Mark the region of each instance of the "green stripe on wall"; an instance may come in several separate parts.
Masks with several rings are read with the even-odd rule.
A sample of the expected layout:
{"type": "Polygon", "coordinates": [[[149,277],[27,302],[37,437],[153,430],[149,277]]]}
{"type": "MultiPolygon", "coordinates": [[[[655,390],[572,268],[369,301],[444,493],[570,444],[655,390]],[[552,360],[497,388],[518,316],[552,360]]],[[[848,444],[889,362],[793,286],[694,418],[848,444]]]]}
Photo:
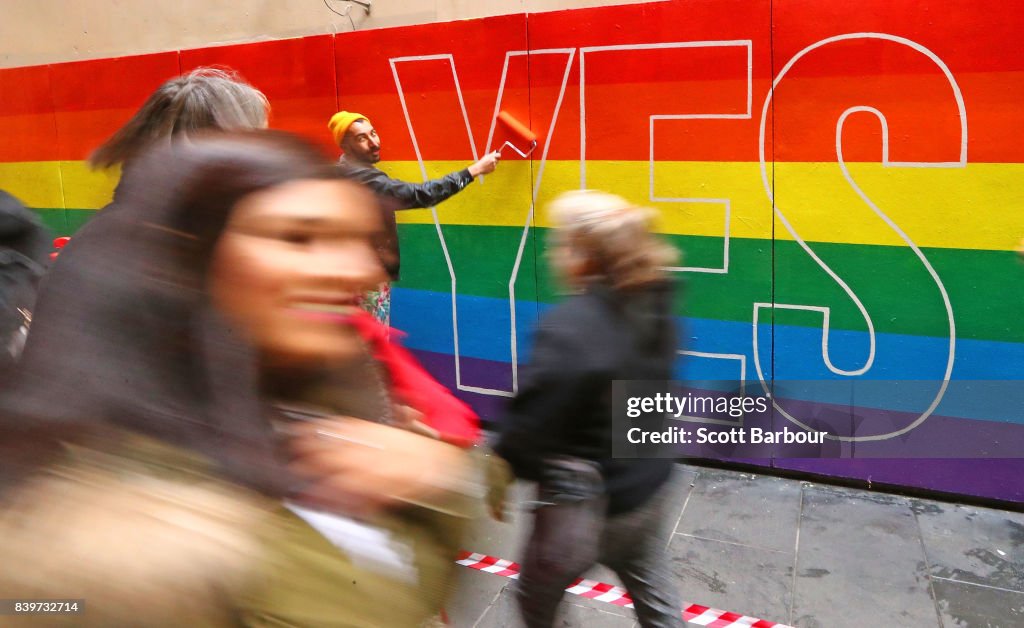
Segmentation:
{"type": "Polygon", "coordinates": [[[71,235],[75,232],[96,214],[97,210],[67,209],[66,212],[66,217],[68,225],[68,235],[71,235]]]}
{"type": "MultiPolygon", "coordinates": [[[[811,243],[812,248],[851,288],[867,308],[877,332],[948,337],[948,322],[939,291],[924,267],[908,247],[811,243]]],[[[922,250],[942,280],[950,298],[959,338],[1024,343],[1024,325],[1017,325],[1024,296],[1024,269],[1013,252],[937,248],[922,250]]],[[[731,238],[728,274],[684,273],[676,275],[686,281],[675,308],[679,315],[722,320],[751,321],[754,302],[772,302],[772,242],[768,240],[731,238]]],[[[508,285],[522,234],[522,228],[445,225],[442,229],[457,278],[458,294],[508,299],[508,285]]],[[[794,241],[775,241],[775,302],[830,307],[833,328],[860,331],[867,329],[862,316],[847,295],[794,241]]],[[[450,292],[449,272],[433,225],[399,224],[402,252],[402,287],[443,292],[450,292]]],[[[516,300],[554,302],[558,294],[544,260],[546,228],[530,229],[516,281],[516,300]]],[[[665,236],[684,253],[684,267],[722,267],[723,238],[696,236],[665,236]]],[[[94,214],[95,210],[36,209],[55,235],[71,235],[94,214]]],[[[774,310],[778,323],[821,327],[820,313],[774,310]]]]}
{"type": "Polygon", "coordinates": [[[96,210],[49,208],[32,208],[40,216],[46,226],[53,232],[54,236],[68,236],[72,235],[93,216],[96,214],[96,210]]]}
{"type": "MultiPolygon", "coordinates": [[[[941,295],[926,269],[908,247],[811,243],[812,250],[848,284],[870,313],[876,332],[948,337],[949,325],[941,295]]],[[[956,323],[957,337],[1024,343],[1024,325],[1017,325],[1024,296],[1024,269],[1012,252],[952,249],[922,249],[948,291],[956,323]]],[[[679,315],[722,320],[751,321],[754,302],[772,302],[772,241],[731,238],[728,274],[682,273],[685,285],[676,308],[679,315]]],[[[522,228],[445,225],[442,230],[457,278],[458,294],[507,299],[509,279],[522,233],[522,228]]],[[[830,307],[832,328],[865,331],[864,319],[846,293],[793,241],[775,241],[775,302],[830,307]]],[[[450,278],[434,225],[401,224],[402,287],[443,292],[450,292],[450,278]]],[[[516,300],[552,302],[557,298],[543,260],[545,228],[531,229],[517,278],[516,300]],[[539,298],[534,292],[534,276],[539,280],[539,298]]],[[[721,267],[723,239],[697,236],[667,236],[685,255],[683,266],[721,267]]],[[[820,313],[774,310],[778,323],[821,327],[820,313]]]]}
{"type": "Polygon", "coordinates": [[[65,215],[65,210],[61,209],[32,208],[39,216],[46,227],[56,236],[68,235],[67,223],[65,215]]]}

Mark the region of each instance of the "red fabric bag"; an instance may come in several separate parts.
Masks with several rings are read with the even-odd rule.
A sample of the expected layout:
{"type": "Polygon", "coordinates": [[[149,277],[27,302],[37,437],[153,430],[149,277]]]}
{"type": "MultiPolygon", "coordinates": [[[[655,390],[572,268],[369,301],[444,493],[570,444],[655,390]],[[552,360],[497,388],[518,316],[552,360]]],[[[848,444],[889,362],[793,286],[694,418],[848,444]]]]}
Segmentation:
{"type": "Polygon", "coordinates": [[[400,334],[398,330],[384,326],[368,313],[361,311],[351,317],[350,322],[369,346],[374,358],[384,366],[390,378],[391,392],[398,401],[422,413],[422,423],[439,432],[442,440],[461,447],[469,447],[476,443],[480,434],[479,417],[469,406],[457,398],[422,367],[411,353],[389,337],[400,334]]]}

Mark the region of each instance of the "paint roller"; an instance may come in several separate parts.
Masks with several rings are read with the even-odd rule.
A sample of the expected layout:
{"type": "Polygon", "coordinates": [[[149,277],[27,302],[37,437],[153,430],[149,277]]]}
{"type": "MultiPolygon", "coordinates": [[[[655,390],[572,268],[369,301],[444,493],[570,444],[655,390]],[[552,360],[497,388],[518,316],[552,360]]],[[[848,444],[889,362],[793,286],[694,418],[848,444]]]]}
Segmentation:
{"type": "Polygon", "coordinates": [[[524,152],[518,148],[511,141],[507,141],[497,150],[500,154],[506,146],[512,148],[516,153],[525,158],[533,152],[537,146],[537,135],[526,126],[507,112],[503,110],[499,112],[497,119],[516,137],[518,141],[528,144],[529,148],[524,152]]]}

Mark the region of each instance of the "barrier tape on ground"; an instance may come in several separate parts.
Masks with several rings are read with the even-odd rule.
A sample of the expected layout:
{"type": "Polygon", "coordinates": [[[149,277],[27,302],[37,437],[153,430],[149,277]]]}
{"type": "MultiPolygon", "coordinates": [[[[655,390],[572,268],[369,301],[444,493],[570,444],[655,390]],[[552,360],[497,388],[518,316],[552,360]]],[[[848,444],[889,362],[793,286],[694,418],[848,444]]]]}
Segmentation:
{"type": "MultiPolygon", "coordinates": [[[[685,620],[691,624],[713,628],[792,628],[787,625],[703,606],[698,604],[684,603],[682,614],[685,620]]],[[[585,579],[579,579],[565,590],[569,593],[627,608],[633,608],[633,603],[626,589],[609,584],[585,579]]],[[[456,562],[463,566],[512,579],[519,579],[520,568],[517,563],[491,556],[463,551],[456,562]]]]}

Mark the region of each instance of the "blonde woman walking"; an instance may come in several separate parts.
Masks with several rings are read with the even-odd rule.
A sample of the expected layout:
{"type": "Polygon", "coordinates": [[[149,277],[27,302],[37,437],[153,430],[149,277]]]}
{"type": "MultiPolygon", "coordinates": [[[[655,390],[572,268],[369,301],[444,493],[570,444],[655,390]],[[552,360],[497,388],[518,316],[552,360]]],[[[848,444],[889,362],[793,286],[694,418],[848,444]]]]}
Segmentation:
{"type": "Polygon", "coordinates": [[[549,212],[555,227],[549,249],[551,266],[573,294],[541,319],[528,369],[502,423],[503,431],[495,450],[509,462],[517,476],[538,482],[538,507],[523,559],[517,599],[525,621],[530,628],[551,627],[564,589],[598,561],[615,570],[631,594],[641,626],[683,627],[678,593],[673,587],[665,553],[672,460],[664,459],[617,459],[612,457],[612,381],[617,380],[670,380],[677,347],[670,282],[662,269],[674,262],[677,252],[650,232],[653,210],[636,207],[618,196],[586,190],[563,194],[550,205],[549,212]]]}

